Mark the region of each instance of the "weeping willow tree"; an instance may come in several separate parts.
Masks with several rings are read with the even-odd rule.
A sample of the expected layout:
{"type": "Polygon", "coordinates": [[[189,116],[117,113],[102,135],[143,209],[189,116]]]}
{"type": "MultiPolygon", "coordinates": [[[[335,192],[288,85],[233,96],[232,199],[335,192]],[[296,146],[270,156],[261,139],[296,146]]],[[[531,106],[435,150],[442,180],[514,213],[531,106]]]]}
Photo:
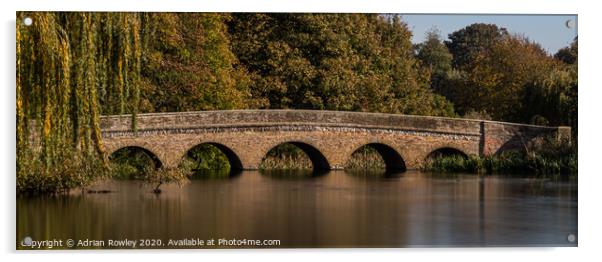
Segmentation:
{"type": "Polygon", "coordinates": [[[140,47],[140,23],[142,14],[132,13],[92,13],[18,12],[16,28],[16,65],[17,163],[17,192],[57,192],[83,186],[106,173],[106,164],[99,123],[100,113],[115,114],[131,113],[135,120],[140,93],[137,83],[140,79],[141,52],[140,47]],[[32,19],[31,25],[26,25],[22,22],[27,17],[32,19]]]}

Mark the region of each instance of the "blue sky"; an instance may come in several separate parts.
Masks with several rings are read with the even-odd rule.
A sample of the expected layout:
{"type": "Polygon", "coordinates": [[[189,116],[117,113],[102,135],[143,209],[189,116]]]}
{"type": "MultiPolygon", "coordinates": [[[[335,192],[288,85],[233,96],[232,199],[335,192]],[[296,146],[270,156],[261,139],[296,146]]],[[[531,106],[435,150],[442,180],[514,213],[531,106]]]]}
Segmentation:
{"type": "Polygon", "coordinates": [[[473,23],[490,23],[507,28],[510,33],[515,33],[523,35],[527,37],[532,41],[539,43],[542,47],[553,55],[557,50],[570,44],[577,33],[577,15],[452,15],[430,14],[419,15],[415,14],[410,15],[406,14],[402,14],[402,19],[406,22],[413,33],[413,42],[418,43],[423,41],[426,32],[435,27],[441,31],[441,36],[446,41],[448,34],[465,27],[473,23]],[[575,24],[574,28],[567,28],[565,24],[567,20],[573,20],[575,24]]]}

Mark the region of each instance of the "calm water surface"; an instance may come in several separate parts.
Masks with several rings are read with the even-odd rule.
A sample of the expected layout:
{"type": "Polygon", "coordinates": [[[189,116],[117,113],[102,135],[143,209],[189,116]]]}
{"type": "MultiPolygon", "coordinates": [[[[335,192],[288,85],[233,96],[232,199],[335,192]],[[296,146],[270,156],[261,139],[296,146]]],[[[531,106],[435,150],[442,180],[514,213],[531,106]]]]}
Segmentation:
{"type": "MultiPolygon", "coordinates": [[[[151,186],[134,181],[103,182],[93,188],[113,191],[105,194],[74,194],[67,196],[17,198],[17,248],[21,248],[21,241],[28,236],[35,241],[48,239],[103,240],[115,240],[160,239],[160,248],[178,248],[167,244],[169,240],[196,239],[216,241],[214,246],[199,246],[195,248],[231,248],[236,246],[218,244],[219,239],[279,240],[280,244],[272,247],[410,247],[419,246],[577,246],[576,242],[568,241],[568,234],[577,234],[577,183],[547,179],[480,177],[472,175],[440,176],[416,172],[408,172],[392,177],[377,177],[337,172],[331,172],[318,176],[291,177],[277,173],[263,174],[246,170],[234,177],[224,179],[194,180],[180,188],[174,185],[164,186],[162,195],[151,194],[151,186]]],[[[259,247],[251,244],[237,247],[259,247]]]]}

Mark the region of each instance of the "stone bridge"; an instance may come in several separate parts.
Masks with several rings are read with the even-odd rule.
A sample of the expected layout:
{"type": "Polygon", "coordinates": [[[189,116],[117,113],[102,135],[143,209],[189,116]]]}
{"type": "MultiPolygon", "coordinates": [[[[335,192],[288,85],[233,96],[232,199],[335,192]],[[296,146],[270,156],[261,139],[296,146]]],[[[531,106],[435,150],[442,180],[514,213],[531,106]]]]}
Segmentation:
{"type": "Polygon", "coordinates": [[[207,143],[217,147],[227,156],[233,168],[242,169],[257,169],[268,151],[283,143],[294,143],[307,154],[316,169],[342,169],[353,152],[365,145],[370,145],[380,153],[389,169],[415,169],[432,154],[438,152],[460,152],[466,155],[491,155],[507,150],[524,149],[527,143],[541,137],[551,137],[555,139],[570,138],[570,127],[548,127],[478,120],[374,113],[302,110],[232,110],[228,111],[216,111],[138,114],[136,133],[131,128],[131,115],[101,116],[101,128],[105,150],[109,155],[122,148],[131,147],[141,148],[154,155],[163,167],[176,167],[192,147],[207,143]]]}

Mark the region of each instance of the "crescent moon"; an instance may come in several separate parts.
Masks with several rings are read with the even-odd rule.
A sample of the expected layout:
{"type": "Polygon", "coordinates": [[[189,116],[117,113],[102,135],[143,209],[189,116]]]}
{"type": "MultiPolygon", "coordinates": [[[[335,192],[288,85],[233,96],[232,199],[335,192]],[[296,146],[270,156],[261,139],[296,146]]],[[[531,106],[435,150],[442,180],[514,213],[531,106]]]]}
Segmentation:
{"type": "Polygon", "coordinates": [[[574,21],[572,20],[568,20],[565,22],[565,26],[570,29],[571,27],[572,29],[574,25],[574,21]]]}

